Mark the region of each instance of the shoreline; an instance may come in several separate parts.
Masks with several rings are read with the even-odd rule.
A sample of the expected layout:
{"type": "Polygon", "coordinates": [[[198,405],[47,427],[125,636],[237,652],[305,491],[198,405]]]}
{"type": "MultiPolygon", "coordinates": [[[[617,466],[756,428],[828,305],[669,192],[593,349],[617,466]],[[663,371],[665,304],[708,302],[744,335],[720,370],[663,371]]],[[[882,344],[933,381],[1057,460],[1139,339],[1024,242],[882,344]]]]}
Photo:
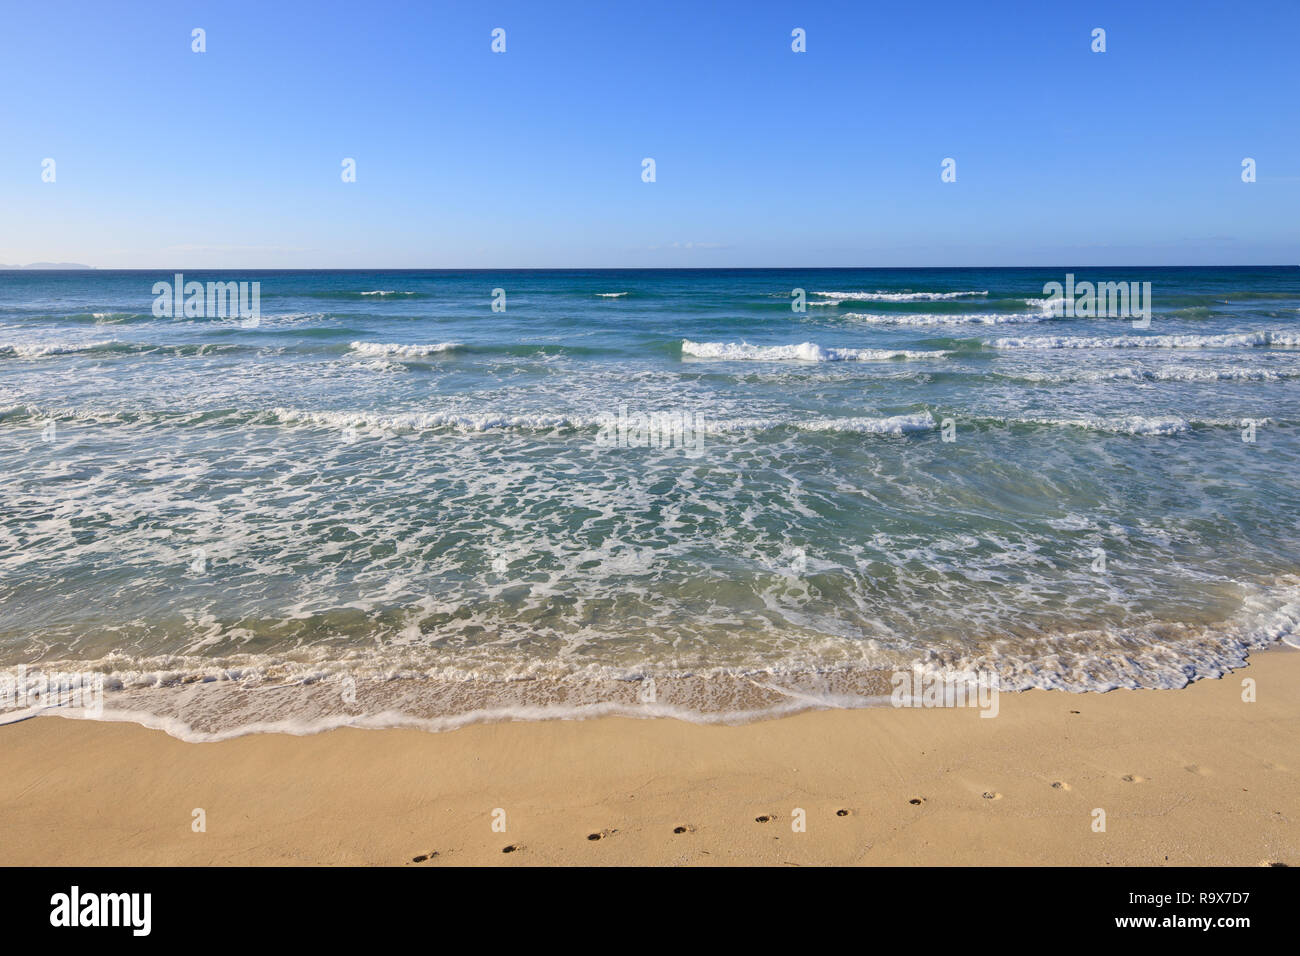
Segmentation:
{"type": "Polygon", "coordinates": [[[1247,668],[1175,690],[1116,690],[1098,695],[1036,690],[1002,694],[997,718],[981,720],[979,708],[817,710],[739,725],[696,724],[668,718],[518,721],[474,724],[449,731],[334,729],[303,736],[269,733],[191,744],[135,724],[41,716],[0,727],[0,865],[421,865],[843,864],[1226,865],[1300,864],[1300,651],[1281,646],[1252,654],[1247,668]],[[1246,680],[1254,682],[1256,701],[1241,700],[1246,680]],[[1097,809],[1105,811],[1106,832],[1094,832],[1097,809]],[[795,832],[796,810],[804,810],[805,831],[795,832]],[[195,832],[195,810],[202,810],[205,832],[195,832]]]}

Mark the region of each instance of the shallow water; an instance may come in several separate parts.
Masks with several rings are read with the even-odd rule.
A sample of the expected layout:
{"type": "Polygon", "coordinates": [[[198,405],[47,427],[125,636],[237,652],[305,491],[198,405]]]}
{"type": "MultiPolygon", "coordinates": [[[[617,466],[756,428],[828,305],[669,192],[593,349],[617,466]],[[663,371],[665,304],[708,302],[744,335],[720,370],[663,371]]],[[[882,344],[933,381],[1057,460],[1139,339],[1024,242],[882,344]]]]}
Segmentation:
{"type": "Polygon", "coordinates": [[[801,270],[191,273],[186,280],[260,280],[261,320],[153,317],[155,272],[0,273],[0,666],[105,672],[122,708],[193,733],[342,722],[450,724],[472,718],[629,711],[723,720],[819,705],[855,706],[888,693],[888,674],[917,660],[993,672],[1005,688],[1173,687],[1241,665],[1249,649],[1296,636],[1300,611],[1300,268],[1195,268],[1080,271],[1078,281],[1151,281],[1155,304],[1148,330],[1124,318],[1064,318],[1045,307],[1043,288],[1065,270],[801,270]],[[807,290],[807,311],[791,311],[793,288],[807,290]],[[505,289],[505,312],[491,310],[495,288],[505,289]]]}

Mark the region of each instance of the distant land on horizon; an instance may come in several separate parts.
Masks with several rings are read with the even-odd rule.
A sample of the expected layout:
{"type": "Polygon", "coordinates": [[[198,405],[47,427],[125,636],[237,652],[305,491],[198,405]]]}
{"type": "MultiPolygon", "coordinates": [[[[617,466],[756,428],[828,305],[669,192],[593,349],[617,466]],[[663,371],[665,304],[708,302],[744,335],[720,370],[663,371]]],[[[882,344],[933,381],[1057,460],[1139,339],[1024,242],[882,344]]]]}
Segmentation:
{"type": "Polygon", "coordinates": [[[92,270],[97,267],[76,263],[60,263],[38,262],[25,265],[6,265],[0,264],[0,271],[35,270],[92,270]]]}

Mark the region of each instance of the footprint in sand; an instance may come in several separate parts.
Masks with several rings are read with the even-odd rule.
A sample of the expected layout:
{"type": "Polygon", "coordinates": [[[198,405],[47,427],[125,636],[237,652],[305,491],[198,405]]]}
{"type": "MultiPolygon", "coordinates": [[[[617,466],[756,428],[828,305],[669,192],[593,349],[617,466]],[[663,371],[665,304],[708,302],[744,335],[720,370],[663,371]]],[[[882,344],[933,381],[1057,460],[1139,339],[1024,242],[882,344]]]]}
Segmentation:
{"type": "Polygon", "coordinates": [[[836,816],[841,817],[846,817],[851,815],[851,811],[847,809],[840,809],[836,811],[836,816]]]}
{"type": "Polygon", "coordinates": [[[772,815],[764,814],[756,817],[754,822],[763,823],[770,822],[774,818],[772,815]]]}
{"type": "Polygon", "coordinates": [[[520,845],[508,845],[502,849],[501,853],[513,853],[523,848],[520,845]]]}
{"type": "Polygon", "coordinates": [[[1069,791],[1073,788],[1068,783],[1061,781],[1055,781],[1050,785],[1054,789],[1064,791],[1069,791]]]}
{"type": "Polygon", "coordinates": [[[992,791],[985,791],[982,795],[983,799],[988,800],[997,800],[1002,799],[1002,795],[1000,792],[992,791]]]}
{"type": "Polygon", "coordinates": [[[683,834],[691,832],[694,832],[694,827],[689,825],[679,825],[673,829],[673,834],[683,834]]]}
{"type": "Polygon", "coordinates": [[[1144,783],[1146,778],[1133,774],[1126,774],[1120,778],[1123,782],[1136,783],[1144,783]]]}
{"type": "Polygon", "coordinates": [[[438,851],[431,851],[430,853],[418,855],[412,858],[411,863],[421,863],[438,856],[438,851]]]}
{"type": "Polygon", "coordinates": [[[1195,764],[1184,767],[1185,771],[1196,775],[1207,776],[1211,774],[1212,771],[1195,764]]]}
{"type": "Polygon", "coordinates": [[[925,801],[925,798],[921,797],[909,799],[909,804],[916,806],[922,805],[925,801]]]}

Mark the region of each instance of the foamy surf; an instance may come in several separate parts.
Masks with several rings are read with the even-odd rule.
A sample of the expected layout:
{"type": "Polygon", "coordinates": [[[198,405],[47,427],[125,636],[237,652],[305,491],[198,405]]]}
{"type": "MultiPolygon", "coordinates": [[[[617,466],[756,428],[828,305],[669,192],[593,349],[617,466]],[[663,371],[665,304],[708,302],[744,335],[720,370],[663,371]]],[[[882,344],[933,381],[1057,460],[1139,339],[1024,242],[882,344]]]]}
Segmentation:
{"type": "Polygon", "coordinates": [[[450,352],[462,347],[459,343],[448,342],[432,344],[379,343],[355,341],[350,344],[351,350],[360,354],[374,356],[394,356],[404,358],[415,358],[450,352]]]}
{"type": "Polygon", "coordinates": [[[812,294],[839,302],[846,301],[910,302],[929,301],[946,301],[974,297],[988,297],[988,290],[980,291],[952,291],[946,292],[924,291],[907,291],[899,292],[877,291],[870,292],[860,291],[817,291],[812,294]]]}
{"type": "Polygon", "coordinates": [[[953,325],[994,325],[1043,322],[1049,317],[1041,314],[1025,313],[963,313],[941,314],[875,314],[848,312],[841,315],[844,320],[872,325],[915,326],[919,327],[953,325]]]}
{"type": "MultiPolygon", "coordinates": [[[[1071,419],[1033,418],[1018,419],[1022,423],[1077,428],[1097,431],[1139,435],[1167,436],[1180,434],[1189,431],[1193,425],[1182,418],[1161,418],[1141,416],[1122,416],[1115,418],[1106,418],[1092,417],[1071,419]]],[[[1221,425],[1226,424],[1235,427],[1237,422],[1230,423],[1203,423],[1210,425],[1221,425]]]]}
{"type": "MultiPolygon", "coordinates": [[[[1147,688],[1176,689],[1202,679],[1222,678],[1246,665],[1251,654],[1282,642],[1294,647],[1300,639],[1300,587],[1293,579],[1247,594],[1230,617],[1212,624],[1088,628],[989,641],[983,648],[913,650],[875,646],[860,661],[819,664],[795,657],[754,667],[673,668],[650,662],[638,665],[531,663],[494,675],[434,663],[427,651],[393,646],[369,653],[297,661],[250,653],[219,660],[180,656],[135,660],[118,654],[98,661],[53,660],[40,669],[47,673],[101,674],[105,692],[97,710],[40,704],[0,713],[0,725],[40,714],[141,724],[190,742],[213,742],[256,733],[307,735],[341,727],[369,729],[408,728],[440,733],[476,723],[608,717],[671,718],[700,724],[741,724],[810,710],[888,706],[894,673],[919,669],[933,675],[979,673],[1005,692],[1046,689],[1078,693],[1147,688]],[[1178,640],[1178,653],[1170,654],[1170,640],[1178,640]]],[[[31,674],[0,669],[0,680],[31,680],[31,674]]]]}
{"type": "Polygon", "coordinates": [[[148,290],[129,274],[0,277],[0,462],[8,487],[0,533],[1,666],[61,663],[111,676],[105,713],[164,723],[181,736],[390,725],[444,729],[480,720],[625,714],[726,722],[876,700],[894,667],[980,665],[1001,674],[1003,687],[1042,686],[1081,692],[1126,686],[1169,687],[1227,672],[1272,632],[1289,641],[1284,581],[1299,568],[1300,352],[1295,351],[1297,270],[1174,270],[1154,276],[1163,307],[1145,332],[1122,320],[1042,315],[1043,276],[1029,270],[688,272],[267,274],[260,327],[220,318],[154,320],[148,290]],[[888,293],[988,289],[988,294],[791,310],[791,287],[888,293]],[[504,315],[487,308],[488,288],[520,289],[504,315]],[[647,680],[657,681],[655,703],[641,702],[647,680]],[[359,707],[342,706],[351,678],[359,707]]]}
{"type": "Polygon", "coordinates": [[[860,361],[880,361],[896,359],[938,359],[947,355],[947,351],[935,350],[851,348],[829,348],[810,342],[791,345],[771,346],[752,345],[747,343],[701,342],[683,340],[681,347],[683,356],[731,361],[780,362],[785,361],[813,362],[860,361]]]}
{"type": "Polygon", "coordinates": [[[1281,382],[1300,377],[1300,369],[1232,368],[1173,366],[1146,369],[1127,366],[1115,369],[1085,370],[1073,372],[1024,372],[1007,376],[1029,382],[1054,384],[1123,381],[1139,382],[1202,383],[1237,382],[1281,382]]]}
{"type": "Polygon", "coordinates": [[[1300,346],[1300,332],[1274,331],[1259,331],[1232,334],[1133,335],[1102,337],[1074,336],[1050,336],[998,339],[987,343],[993,347],[1007,349],[1111,349],[1134,348],[1189,349],[1215,349],[1253,347],[1289,347],[1300,346]]]}
{"type": "MultiPolygon", "coordinates": [[[[564,430],[591,432],[617,422],[616,413],[592,411],[586,414],[556,415],[467,414],[450,412],[419,412],[391,415],[343,411],[324,411],[279,408],[270,412],[252,417],[251,422],[270,422],[335,429],[354,428],[364,434],[407,433],[448,429],[465,432],[564,430]]],[[[669,407],[647,415],[693,416],[690,428],[703,434],[722,435],[792,429],[800,431],[873,435],[901,435],[932,430],[938,426],[929,412],[874,417],[858,416],[839,418],[803,418],[795,416],[756,418],[709,418],[705,409],[683,409],[669,407]]]]}
{"type": "MultiPolygon", "coordinates": [[[[145,427],[280,427],[355,431],[358,437],[449,431],[466,433],[570,431],[580,440],[592,438],[596,431],[618,422],[617,412],[592,409],[584,413],[556,414],[524,414],[503,412],[417,411],[384,414],[359,410],[330,410],[291,408],[168,411],[89,409],[25,406],[0,407],[0,425],[58,422],[145,427]]],[[[939,424],[930,410],[891,415],[826,417],[791,415],[760,417],[710,417],[708,407],[667,406],[645,413],[647,421],[663,416],[689,418],[692,432],[720,436],[784,430],[865,435],[904,435],[937,430],[939,424]]],[[[1243,427],[1244,418],[1185,418],[1131,415],[1062,417],[994,416],[966,413],[958,409],[947,409],[957,427],[987,429],[1018,427],[1073,428],[1132,435],[1177,435],[1196,429],[1243,427]]],[[[1257,426],[1273,423],[1274,418],[1250,418],[1257,426]]]]}
{"type": "Polygon", "coordinates": [[[69,342],[0,343],[0,356],[15,358],[28,359],[62,355],[71,355],[107,351],[117,348],[127,348],[128,344],[115,339],[79,343],[69,342]]]}

